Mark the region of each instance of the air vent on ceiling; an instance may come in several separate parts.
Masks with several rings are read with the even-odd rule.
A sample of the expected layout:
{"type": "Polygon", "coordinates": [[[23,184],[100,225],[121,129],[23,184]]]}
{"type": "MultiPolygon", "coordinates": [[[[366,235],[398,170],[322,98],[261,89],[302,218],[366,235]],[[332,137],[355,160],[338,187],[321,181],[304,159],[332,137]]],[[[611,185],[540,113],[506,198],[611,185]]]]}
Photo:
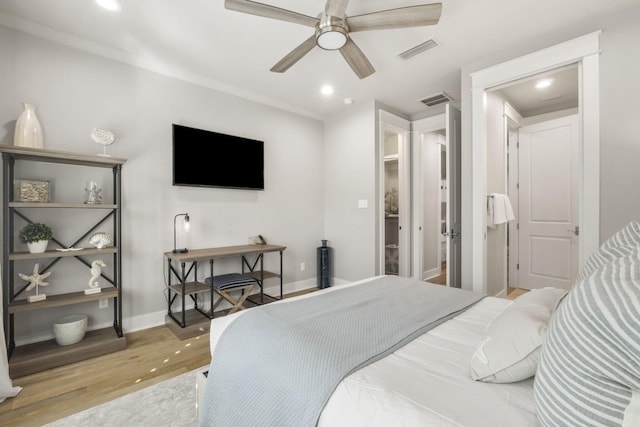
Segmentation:
{"type": "Polygon", "coordinates": [[[427,106],[430,107],[449,102],[454,98],[452,98],[444,92],[440,92],[440,93],[418,100],[427,106]]]}
{"type": "Polygon", "coordinates": [[[435,40],[431,39],[399,54],[400,57],[406,60],[433,48],[439,45],[435,40]]]}

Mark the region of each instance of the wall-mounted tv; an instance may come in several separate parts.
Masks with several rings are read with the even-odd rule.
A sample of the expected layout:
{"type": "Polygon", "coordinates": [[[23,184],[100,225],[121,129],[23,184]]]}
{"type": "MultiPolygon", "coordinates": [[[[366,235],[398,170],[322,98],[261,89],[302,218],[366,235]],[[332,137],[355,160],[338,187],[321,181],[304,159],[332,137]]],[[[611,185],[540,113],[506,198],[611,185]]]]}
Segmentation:
{"type": "Polygon", "coordinates": [[[264,190],[264,142],[256,140],[173,124],[173,185],[180,186],[215,187],[260,190],[264,190]]]}

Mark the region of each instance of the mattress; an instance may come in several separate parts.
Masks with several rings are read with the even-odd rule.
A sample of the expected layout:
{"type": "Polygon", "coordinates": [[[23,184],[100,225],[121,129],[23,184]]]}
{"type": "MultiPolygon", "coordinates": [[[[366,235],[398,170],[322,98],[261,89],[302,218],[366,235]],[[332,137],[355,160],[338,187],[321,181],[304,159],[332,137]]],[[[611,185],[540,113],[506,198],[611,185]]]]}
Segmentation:
{"type": "MultiPolygon", "coordinates": [[[[490,426],[507,425],[530,426],[537,425],[533,397],[533,379],[509,384],[497,384],[477,382],[470,379],[469,370],[471,356],[485,329],[494,318],[512,303],[508,300],[488,296],[463,313],[426,333],[388,356],[353,373],[339,383],[324,409],[319,420],[318,426],[402,426],[406,425],[435,426],[490,426]]],[[[230,315],[212,320],[210,335],[212,356],[218,340],[226,327],[237,317],[243,315],[244,310],[230,315]]],[[[344,286],[358,286],[370,280],[366,279],[345,285],[325,289],[319,292],[333,292],[344,286]]],[[[313,298],[317,292],[278,302],[285,304],[303,298],[313,298]]]]}

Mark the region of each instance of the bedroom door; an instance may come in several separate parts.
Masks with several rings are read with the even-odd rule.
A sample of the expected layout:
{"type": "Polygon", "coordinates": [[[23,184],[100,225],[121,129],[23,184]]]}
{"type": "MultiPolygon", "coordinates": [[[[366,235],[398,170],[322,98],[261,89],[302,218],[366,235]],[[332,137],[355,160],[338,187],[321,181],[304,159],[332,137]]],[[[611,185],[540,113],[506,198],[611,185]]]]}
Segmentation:
{"type": "Polygon", "coordinates": [[[446,204],[447,228],[446,232],[448,237],[447,242],[447,286],[459,288],[462,286],[461,271],[461,259],[462,255],[461,234],[461,225],[462,221],[461,206],[461,111],[447,103],[446,110],[447,158],[446,175],[446,181],[448,184],[448,199],[446,204]]]}
{"type": "Polygon", "coordinates": [[[577,114],[520,128],[519,137],[519,185],[519,287],[526,289],[536,289],[550,286],[570,289],[578,273],[579,221],[578,217],[579,141],[579,124],[577,114]]]}
{"type": "Polygon", "coordinates": [[[444,114],[419,120],[412,123],[413,133],[413,201],[413,257],[414,277],[429,279],[435,283],[442,283],[454,287],[461,287],[461,207],[461,156],[460,110],[448,104],[444,114]],[[443,279],[440,271],[443,265],[446,271],[443,279]]]}
{"type": "Polygon", "coordinates": [[[412,219],[413,277],[420,279],[444,284],[447,278],[442,275],[443,265],[446,270],[446,252],[444,231],[446,219],[444,205],[446,201],[445,178],[443,174],[446,169],[442,157],[446,155],[446,140],[444,136],[444,118],[443,116],[438,130],[430,130],[428,126],[433,119],[416,122],[412,142],[412,219]]]}

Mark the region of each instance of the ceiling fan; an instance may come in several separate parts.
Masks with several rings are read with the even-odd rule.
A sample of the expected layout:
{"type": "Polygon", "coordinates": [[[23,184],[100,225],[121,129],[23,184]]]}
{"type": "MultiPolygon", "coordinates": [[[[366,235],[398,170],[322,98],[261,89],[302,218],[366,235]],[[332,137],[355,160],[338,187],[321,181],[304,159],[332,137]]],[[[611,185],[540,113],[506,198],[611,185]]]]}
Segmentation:
{"type": "Polygon", "coordinates": [[[315,33],[299,45],[272,67],[270,71],[274,72],[283,73],[313,49],[316,45],[326,50],[339,50],[348,64],[358,77],[362,79],[374,73],[375,69],[364,54],[353,41],[350,36],[350,32],[384,29],[390,29],[432,25],[438,24],[443,4],[437,3],[405,7],[381,11],[355,16],[346,16],[346,10],[349,0],[327,0],[324,11],[316,18],[273,6],[248,0],[225,0],[225,8],[254,15],[300,24],[315,28],[315,33]]]}

